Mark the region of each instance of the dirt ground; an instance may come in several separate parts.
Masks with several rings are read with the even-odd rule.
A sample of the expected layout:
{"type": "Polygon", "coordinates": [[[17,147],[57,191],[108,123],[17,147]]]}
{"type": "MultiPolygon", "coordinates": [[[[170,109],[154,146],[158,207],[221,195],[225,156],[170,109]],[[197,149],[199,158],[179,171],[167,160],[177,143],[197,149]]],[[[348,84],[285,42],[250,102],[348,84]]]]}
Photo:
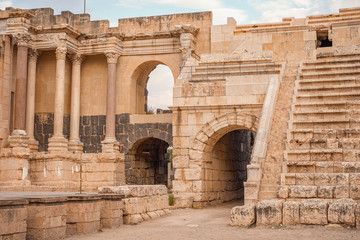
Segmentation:
{"type": "Polygon", "coordinates": [[[278,227],[257,227],[247,228],[233,227],[229,225],[230,213],[230,208],[240,204],[233,202],[214,207],[199,210],[197,209],[185,209],[173,210],[171,214],[154,220],[147,221],[137,225],[124,225],[116,229],[105,229],[100,232],[92,234],[69,237],[67,240],[97,240],[101,239],[110,240],[118,239],[125,240],[182,240],[186,239],[207,240],[214,240],[237,239],[246,240],[269,239],[273,240],[296,239],[312,239],[316,240],[320,239],[327,240],[348,240],[355,239],[360,240],[360,230],[345,228],[339,225],[317,226],[308,226],[278,227]]]}

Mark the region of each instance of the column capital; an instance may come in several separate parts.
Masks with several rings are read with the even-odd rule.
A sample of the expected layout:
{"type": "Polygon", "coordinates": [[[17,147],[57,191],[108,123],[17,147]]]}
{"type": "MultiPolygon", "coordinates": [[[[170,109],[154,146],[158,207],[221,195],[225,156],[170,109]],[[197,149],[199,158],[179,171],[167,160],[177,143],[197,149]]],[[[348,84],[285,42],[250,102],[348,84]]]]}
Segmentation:
{"type": "Polygon", "coordinates": [[[81,64],[85,59],[86,57],[84,55],[80,54],[73,54],[69,56],[69,57],[73,64],[77,65],[81,65],[81,64]]]}
{"type": "Polygon", "coordinates": [[[33,49],[29,49],[28,56],[28,61],[31,62],[36,62],[41,53],[42,52],[37,51],[39,50],[33,49]]]}
{"type": "Polygon", "coordinates": [[[29,44],[31,40],[31,36],[29,34],[21,33],[17,33],[19,34],[14,34],[13,36],[16,42],[17,46],[23,46],[28,47],[29,44]]]}
{"type": "Polygon", "coordinates": [[[108,64],[116,64],[118,59],[120,55],[119,53],[113,52],[105,52],[105,57],[106,55],[108,64]]]}
{"type": "Polygon", "coordinates": [[[58,47],[55,52],[56,54],[56,59],[59,60],[64,60],[66,59],[67,49],[66,47],[58,47]]]}

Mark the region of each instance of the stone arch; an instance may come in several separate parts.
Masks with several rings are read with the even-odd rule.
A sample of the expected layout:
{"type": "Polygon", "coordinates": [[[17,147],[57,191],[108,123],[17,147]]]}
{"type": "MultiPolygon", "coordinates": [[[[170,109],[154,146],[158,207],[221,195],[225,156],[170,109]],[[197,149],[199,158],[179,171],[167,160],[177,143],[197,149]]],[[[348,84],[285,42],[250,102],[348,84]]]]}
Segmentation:
{"type": "Polygon", "coordinates": [[[256,116],[243,113],[227,113],[217,117],[204,125],[198,132],[195,136],[189,151],[189,155],[190,161],[194,161],[204,159],[207,153],[211,152],[217,141],[223,136],[227,133],[236,130],[242,130],[240,129],[250,130],[255,132],[257,131],[259,119],[256,116]]]}
{"type": "Polygon", "coordinates": [[[126,154],[129,154],[132,149],[136,146],[136,143],[141,143],[141,141],[151,138],[159,139],[169,144],[169,146],[172,146],[173,142],[172,135],[172,130],[171,132],[172,125],[170,124],[150,123],[146,123],[148,124],[143,124],[135,125],[136,126],[134,127],[139,128],[128,135],[126,143],[125,143],[121,146],[120,151],[126,154]]]}
{"type": "Polygon", "coordinates": [[[131,78],[131,82],[132,86],[131,91],[131,105],[134,107],[135,111],[134,113],[144,113],[145,98],[144,96],[149,74],[160,64],[167,66],[172,72],[174,84],[176,78],[178,74],[178,64],[174,64],[171,60],[162,59],[164,60],[149,60],[145,61],[138,65],[132,73],[131,78]]]}

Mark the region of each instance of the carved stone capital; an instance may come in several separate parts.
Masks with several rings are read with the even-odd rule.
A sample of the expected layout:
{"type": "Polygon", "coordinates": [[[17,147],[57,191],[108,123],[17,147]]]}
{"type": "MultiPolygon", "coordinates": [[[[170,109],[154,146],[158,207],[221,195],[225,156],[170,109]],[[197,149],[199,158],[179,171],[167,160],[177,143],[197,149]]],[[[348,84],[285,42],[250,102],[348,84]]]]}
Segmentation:
{"type": "Polygon", "coordinates": [[[115,52],[105,52],[105,56],[107,57],[107,63],[110,64],[116,64],[118,59],[120,55],[121,54],[119,54],[115,52]]]}
{"type": "Polygon", "coordinates": [[[56,59],[59,60],[64,60],[66,59],[67,49],[66,47],[58,47],[56,50],[56,59]]]}
{"type": "Polygon", "coordinates": [[[29,34],[20,33],[13,35],[13,36],[16,42],[17,46],[23,46],[28,47],[29,44],[31,40],[31,36],[29,34]]]}
{"type": "Polygon", "coordinates": [[[81,65],[81,64],[85,59],[86,57],[84,55],[78,54],[73,54],[69,56],[70,58],[70,59],[74,65],[81,65]]]}
{"type": "Polygon", "coordinates": [[[36,62],[41,53],[42,52],[37,51],[39,50],[33,49],[29,49],[28,54],[28,61],[35,62],[36,62]]]}

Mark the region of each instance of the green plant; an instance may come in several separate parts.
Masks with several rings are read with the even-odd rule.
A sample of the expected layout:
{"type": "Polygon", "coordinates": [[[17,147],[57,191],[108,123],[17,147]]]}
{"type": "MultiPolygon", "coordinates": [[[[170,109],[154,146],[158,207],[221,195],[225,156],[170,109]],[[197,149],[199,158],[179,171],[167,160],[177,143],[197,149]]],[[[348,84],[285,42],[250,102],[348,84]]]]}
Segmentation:
{"type": "Polygon", "coordinates": [[[169,194],[169,205],[172,206],[175,204],[175,199],[173,195],[171,194],[169,194]]]}

